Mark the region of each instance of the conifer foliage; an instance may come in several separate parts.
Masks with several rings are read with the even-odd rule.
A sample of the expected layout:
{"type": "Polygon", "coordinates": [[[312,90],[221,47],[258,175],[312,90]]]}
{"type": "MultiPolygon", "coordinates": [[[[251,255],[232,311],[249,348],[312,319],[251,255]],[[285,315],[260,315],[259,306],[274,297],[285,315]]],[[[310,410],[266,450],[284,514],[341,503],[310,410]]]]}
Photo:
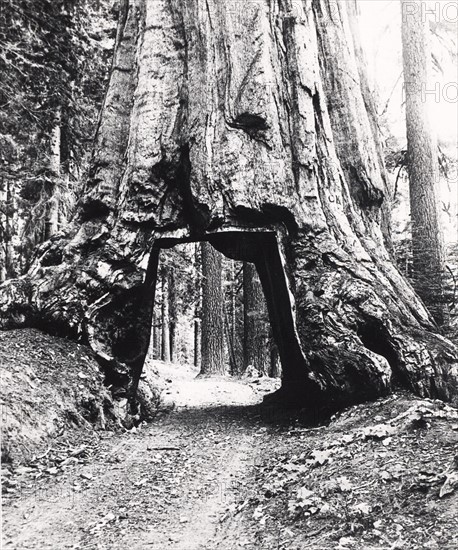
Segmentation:
{"type": "Polygon", "coordinates": [[[0,243],[0,280],[20,274],[27,268],[34,248],[48,236],[47,222],[52,214],[52,204],[57,205],[56,230],[63,229],[75,203],[86,164],[109,71],[115,27],[115,14],[109,12],[108,2],[90,2],[83,0],[3,0],[0,7],[0,168],[0,243]]]}

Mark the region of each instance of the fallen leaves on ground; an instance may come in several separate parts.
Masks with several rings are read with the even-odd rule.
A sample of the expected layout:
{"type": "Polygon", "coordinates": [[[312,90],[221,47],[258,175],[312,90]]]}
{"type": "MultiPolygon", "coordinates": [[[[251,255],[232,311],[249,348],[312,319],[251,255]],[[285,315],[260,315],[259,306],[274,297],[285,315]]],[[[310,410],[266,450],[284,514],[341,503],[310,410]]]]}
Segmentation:
{"type": "Polygon", "coordinates": [[[255,499],[245,501],[247,518],[251,507],[262,512],[263,530],[251,525],[253,548],[290,548],[291,538],[282,547],[278,531],[279,525],[290,528],[294,534],[292,548],[339,549],[394,549],[417,550],[421,548],[458,549],[458,536],[455,529],[458,518],[458,437],[455,428],[458,411],[440,401],[420,400],[401,395],[354,407],[334,416],[328,426],[312,429],[298,426],[282,431],[275,443],[275,451],[265,450],[266,459],[256,469],[256,479],[262,488],[255,499]]]}

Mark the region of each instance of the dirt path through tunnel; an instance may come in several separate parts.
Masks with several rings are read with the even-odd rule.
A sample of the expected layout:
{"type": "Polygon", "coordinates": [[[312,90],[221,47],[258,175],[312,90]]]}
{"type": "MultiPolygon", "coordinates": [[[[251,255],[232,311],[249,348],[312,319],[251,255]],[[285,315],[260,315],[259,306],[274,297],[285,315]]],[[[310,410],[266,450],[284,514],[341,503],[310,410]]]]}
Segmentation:
{"type": "Polygon", "coordinates": [[[163,367],[162,375],[173,381],[169,392],[177,403],[176,409],[146,428],[120,435],[114,435],[102,441],[100,448],[87,464],[78,464],[57,476],[39,480],[25,487],[15,499],[5,500],[3,514],[3,544],[5,549],[111,549],[168,549],[199,550],[236,548],[234,539],[225,539],[223,518],[246,489],[262,443],[270,436],[255,405],[262,399],[262,391],[256,391],[245,383],[220,379],[194,379],[195,372],[190,369],[177,371],[175,367],[163,367]]]}
{"type": "Polygon", "coordinates": [[[226,379],[194,379],[195,371],[165,367],[161,375],[171,381],[165,393],[176,399],[178,407],[149,426],[120,435],[108,434],[78,462],[46,472],[35,479],[36,469],[14,476],[14,491],[5,493],[3,509],[3,549],[8,550],[38,549],[137,550],[325,550],[438,549],[456,550],[458,543],[456,532],[458,501],[457,463],[458,411],[438,401],[417,399],[405,393],[352,407],[336,415],[327,425],[312,426],[277,409],[256,406],[269,382],[237,381],[226,379]]]}

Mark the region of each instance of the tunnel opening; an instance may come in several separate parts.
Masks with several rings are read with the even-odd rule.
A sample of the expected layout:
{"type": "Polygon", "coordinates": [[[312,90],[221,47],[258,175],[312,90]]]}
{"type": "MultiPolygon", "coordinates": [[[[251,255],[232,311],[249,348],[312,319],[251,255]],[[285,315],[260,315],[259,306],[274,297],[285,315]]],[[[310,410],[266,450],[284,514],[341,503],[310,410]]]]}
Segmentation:
{"type": "MultiPolygon", "coordinates": [[[[150,328],[151,332],[146,364],[157,361],[170,365],[188,365],[195,374],[222,374],[236,377],[281,378],[283,383],[307,378],[306,362],[297,337],[294,314],[295,307],[276,232],[270,231],[228,231],[209,235],[201,240],[173,237],[156,239],[152,253],[157,259],[149,269],[150,289],[154,294],[150,328]],[[223,350],[218,359],[224,363],[223,368],[214,372],[205,373],[206,341],[203,331],[209,329],[205,324],[206,314],[203,310],[208,307],[218,311],[221,321],[214,317],[210,327],[212,339],[223,339],[223,350]],[[210,247],[219,258],[215,261],[220,272],[216,276],[222,289],[214,295],[214,300],[223,300],[223,304],[205,304],[205,287],[209,274],[204,265],[204,251],[210,247]]],[[[218,343],[211,353],[218,355],[218,343]]],[[[272,391],[279,387],[269,386],[272,391]]]]}
{"type": "Polygon", "coordinates": [[[400,359],[391,340],[387,330],[382,323],[376,320],[369,320],[364,323],[361,323],[358,327],[357,333],[364,346],[372,352],[385,358],[391,368],[393,378],[392,383],[397,387],[409,387],[408,381],[400,368],[400,359]]]}

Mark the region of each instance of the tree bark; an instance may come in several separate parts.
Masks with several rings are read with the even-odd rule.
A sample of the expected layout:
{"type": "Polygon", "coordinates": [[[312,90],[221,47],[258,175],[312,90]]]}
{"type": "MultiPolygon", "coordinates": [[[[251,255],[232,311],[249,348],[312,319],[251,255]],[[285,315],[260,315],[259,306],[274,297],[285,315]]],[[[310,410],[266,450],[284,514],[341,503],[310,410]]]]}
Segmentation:
{"type": "Polygon", "coordinates": [[[171,359],[170,330],[169,299],[169,278],[167,269],[163,268],[162,271],[162,292],[161,315],[162,341],[162,351],[161,360],[170,364],[171,359]]]}
{"type": "Polygon", "coordinates": [[[237,308],[236,303],[237,287],[238,283],[234,260],[228,260],[229,269],[227,270],[226,274],[228,278],[227,282],[229,288],[228,297],[226,297],[226,303],[227,309],[225,318],[226,322],[227,344],[229,353],[230,365],[230,374],[233,376],[239,376],[242,372],[242,362],[240,361],[239,336],[237,329],[237,308]]]}
{"type": "Polygon", "coordinates": [[[352,12],[350,3],[333,1],[236,3],[192,0],[161,2],[122,0],[112,73],[96,137],[92,166],[77,216],[65,234],[44,245],[26,277],[3,284],[0,291],[0,316],[2,328],[33,325],[86,342],[93,348],[117,395],[126,395],[135,408],[135,393],[149,343],[159,249],[178,243],[205,240],[231,258],[256,263],[283,369],[282,388],[276,397],[299,402],[302,407],[334,409],[386,394],[401,387],[419,395],[457,401],[458,355],[454,345],[436,333],[436,325],[407,281],[397,271],[386,248],[384,210],[388,193],[372,109],[356,58],[357,40],[350,32],[352,12]]]}
{"type": "Polygon", "coordinates": [[[224,325],[228,355],[229,361],[229,372],[231,376],[236,376],[239,374],[237,366],[237,362],[234,345],[234,341],[231,332],[231,324],[230,319],[225,311],[224,318],[224,325]]]}
{"type": "Polygon", "coordinates": [[[58,232],[59,226],[59,206],[60,202],[59,183],[61,175],[61,115],[59,110],[56,122],[51,135],[50,142],[50,149],[49,166],[51,177],[53,181],[52,188],[48,202],[46,219],[45,224],[45,240],[49,239],[58,232]]]}
{"type": "Polygon", "coordinates": [[[170,361],[173,362],[176,360],[176,336],[177,314],[177,301],[176,286],[175,275],[172,267],[169,272],[168,285],[169,313],[169,330],[170,352],[170,361]]]}
{"type": "Polygon", "coordinates": [[[222,255],[217,251],[207,242],[202,242],[202,315],[201,338],[201,353],[202,357],[200,375],[207,375],[224,374],[226,369],[225,363],[224,342],[224,296],[222,282],[222,255]]]}
{"type": "Polygon", "coordinates": [[[194,366],[200,369],[201,365],[201,322],[200,318],[195,317],[194,322],[194,366]]]}
{"type": "Polygon", "coordinates": [[[270,359],[269,376],[273,378],[281,378],[281,365],[279,359],[278,349],[274,341],[273,343],[272,341],[270,351],[270,359]]]}
{"type": "Polygon", "coordinates": [[[17,210],[15,202],[15,194],[10,175],[2,176],[0,191],[0,201],[2,205],[1,211],[3,215],[0,220],[0,235],[1,239],[0,244],[1,253],[0,260],[0,283],[8,279],[16,276],[16,257],[13,243],[14,239],[15,218],[17,219],[17,210]]]}
{"type": "Polygon", "coordinates": [[[445,258],[437,189],[439,179],[437,143],[429,115],[429,106],[435,95],[432,74],[429,29],[429,23],[420,0],[401,0],[402,14],[402,33],[407,142],[407,166],[409,178],[411,222],[412,226],[413,286],[439,325],[443,325],[447,319],[447,311],[444,289],[445,258]]]}
{"type": "Polygon", "coordinates": [[[159,333],[159,321],[158,317],[156,313],[154,313],[152,323],[152,335],[153,357],[154,360],[161,360],[161,345],[160,341],[161,339],[159,333]]]}
{"type": "Polygon", "coordinates": [[[244,372],[251,366],[257,370],[260,376],[267,375],[269,370],[270,356],[270,349],[268,331],[266,325],[267,312],[264,301],[264,297],[261,284],[257,274],[255,265],[244,261],[243,268],[243,288],[244,322],[243,361],[243,370],[244,372]]]}
{"type": "Polygon", "coordinates": [[[201,244],[196,242],[195,246],[194,263],[196,277],[195,278],[195,286],[196,290],[194,324],[194,366],[200,369],[201,365],[201,306],[202,284],[202,278],[201,274],[202,266],[201,244]]]}

